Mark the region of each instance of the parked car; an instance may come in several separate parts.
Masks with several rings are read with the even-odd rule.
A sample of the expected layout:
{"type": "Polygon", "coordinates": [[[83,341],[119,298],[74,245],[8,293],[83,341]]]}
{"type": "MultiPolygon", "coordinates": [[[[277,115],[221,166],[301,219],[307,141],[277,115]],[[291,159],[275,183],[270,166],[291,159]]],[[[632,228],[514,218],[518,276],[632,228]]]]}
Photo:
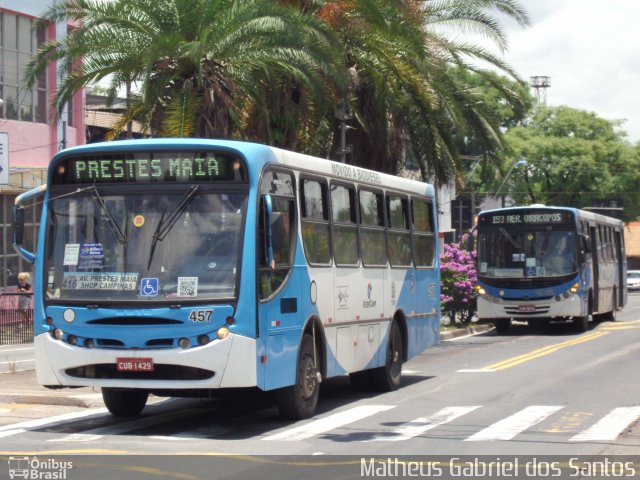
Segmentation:
{"type": "Polygon", "coordinates": [[[627,270],[627,287],[628,291],[640,291],[640,270],[627,270]]]}

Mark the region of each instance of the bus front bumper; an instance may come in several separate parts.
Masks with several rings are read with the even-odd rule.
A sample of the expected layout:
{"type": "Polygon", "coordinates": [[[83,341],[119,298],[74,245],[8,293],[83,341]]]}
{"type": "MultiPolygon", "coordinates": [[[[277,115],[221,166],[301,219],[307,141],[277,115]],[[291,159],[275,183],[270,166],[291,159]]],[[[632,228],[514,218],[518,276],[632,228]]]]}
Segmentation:
{"type": "Polygon", "coordinates": [[[206,345],[185,349],[138,349],[132,350],[77,347],[55,339],[48,334],[40,334],[34,338],[37,377],[40,385],[56,387],[79,387],[84,386],[153,389],[206,389],[252,387],[257,386],[256,341],[250,338],[231,334],[223,340],[215,340],[206,345]],[[117,368],[118,361],[123,359],[137,359],[144,362],[146,367],[150,358],[153,366],[153,371],[122,372],[117,368]]]}
{"type": "Polygon", "coordinates": [[[582,301],[581,296],[573,294],[567,298],[561,297],[560,301],[554,298],[534,301],[528,300],[507,300],[497,299],[489,300],[483,296],[478,296],[477,302],[478,316],[481,319],[485,319],[508,318],[520,320],[524,320],[544,318],[566,318],[579,317],[586,314],[587,306],[586,301],[582,301]]]}

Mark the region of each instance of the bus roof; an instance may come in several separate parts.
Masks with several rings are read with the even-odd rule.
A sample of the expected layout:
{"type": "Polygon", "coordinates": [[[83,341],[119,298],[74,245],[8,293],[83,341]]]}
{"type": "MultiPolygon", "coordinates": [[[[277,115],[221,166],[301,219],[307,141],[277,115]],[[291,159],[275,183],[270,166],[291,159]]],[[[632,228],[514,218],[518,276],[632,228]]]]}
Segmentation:
{"type": "Polygon", "coordinates": [[[432,185],[417,181],[313,156],[285,150],[257,143],[229,140],[186,138],[160,138],[152,139],[121,140],[117,141],[96,143],[73,147],[59,152],[52,159],[50,167],[54,165],[59,159],[71,155],[94,154],[102,152],[142,151],[153,150],[178,150],[188,148],[203,148],[207,149],[216,148],[238,153],[246,158],[251,159],[251,170],[260,172],[266,164],[276,164],[298,169],[312,174],[335,178],[381,188],[392,188],[430,197],[435,197],[435,191],[432,185]]]}

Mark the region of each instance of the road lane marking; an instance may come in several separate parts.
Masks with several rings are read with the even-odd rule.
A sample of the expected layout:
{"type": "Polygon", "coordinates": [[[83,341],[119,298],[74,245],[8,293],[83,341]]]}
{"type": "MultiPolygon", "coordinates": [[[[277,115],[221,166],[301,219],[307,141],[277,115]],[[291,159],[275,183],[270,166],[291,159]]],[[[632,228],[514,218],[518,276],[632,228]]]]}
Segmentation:
{"type": "Polygon", "coordinates": [[[561,349],[591,341],[609,334],[605,332],[598,331],[587,334],[577,338],[543,347],[524,354],[509,358],[500,362],[489,365],[479,370],[486,371],[497,371],[513,367],[521,364],[556,352],[561,349]]]}
{"type": "Polygon", "coordinates": [[[456,407],[447,407],[442,409],[431,416],[418,418],[410,422],[403,423],[396,429],[390,432],[376,434],[372,439],[366,441],[401,441],[411,439],[439,426],[452,421],[481,407],[479,406],[460,406],[456,407]]]}
{"type": "Polygon", "coordinates": [[[529,406],[513,415],[497,422],[467,438],[463,441],[481,441],[504,440],[510,440],[521,432],[542,421],[552,414],[563,408],[563,406],[529,406]]]}
{"type": "Polygon", "coordinates": [[[390,405],[363,405],[316,420],[310,422],[300,426],[285,430],[276,434],[271,435],[264,438],[262,440],[298,441],[332,430],[395,407],[390,405]]]}
{"type": "Polygon", "coordinates": [[[640,417],[640,405],[633,407],[622,407],[616,408],[588,429],[570,438],[569,441],[573,442],[604,441],[615,440],[619,434],[623,432],[625,428],[640,417]]]}

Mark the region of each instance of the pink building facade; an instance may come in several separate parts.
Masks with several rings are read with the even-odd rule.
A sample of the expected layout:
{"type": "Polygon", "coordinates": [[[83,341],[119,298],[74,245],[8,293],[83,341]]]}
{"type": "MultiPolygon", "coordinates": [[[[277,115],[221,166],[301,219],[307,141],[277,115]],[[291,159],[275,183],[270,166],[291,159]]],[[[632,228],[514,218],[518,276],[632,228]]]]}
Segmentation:
{"type": "Polygon", "coordinates": [[[30,90],[23,88],[22,81],[24,67],[40,44],[48,40],[63,36],[69,26],[50,24],[46,32],[32,33],[31,26],[38,16],[53,4],[55,0],[31,0],[27,2],[17,2],[13,0],[0,0],[0,96],[3,104],[0,108],[0,132],[7,132],[9,139],[9,170],[24,169],[45,168],[53,155],[62,148],[85,143],[84,106],[84,92],[78,92],[59,118],[51,103],[57,84],[56,64],[52,63],[37,86],[30,90]]]}
{"type": "MultiPolygon", "coordinates": [[[[16,290],[18,272],[34,273],[33,267],[18,256],[13,247],[12,209],[16,196],[25,191],[40,185],[46,180],[46,170],[52,156],[61,149],[85,143],[84,91],[78,92],[59,116],[52,102],[58,83],[58,65],[52,62],[35,87],[27,89],[23,83],[25,67],[40,45],[49,40],[63,37],[70,26],[63,24],[51,24],[43,31],[36,32],[32,27],[39,16],[59,0],[0,0],[0,129],[2,144],[2,158],[9,161],[2,166],[9,169],[8,184],[0,184],[0,292],[11,292],[16,290]]],[[[35,201],[31,208],[26,208],[25,245],[35,252],[35,242],[39,225],[41,208],[35,201]]]]}

